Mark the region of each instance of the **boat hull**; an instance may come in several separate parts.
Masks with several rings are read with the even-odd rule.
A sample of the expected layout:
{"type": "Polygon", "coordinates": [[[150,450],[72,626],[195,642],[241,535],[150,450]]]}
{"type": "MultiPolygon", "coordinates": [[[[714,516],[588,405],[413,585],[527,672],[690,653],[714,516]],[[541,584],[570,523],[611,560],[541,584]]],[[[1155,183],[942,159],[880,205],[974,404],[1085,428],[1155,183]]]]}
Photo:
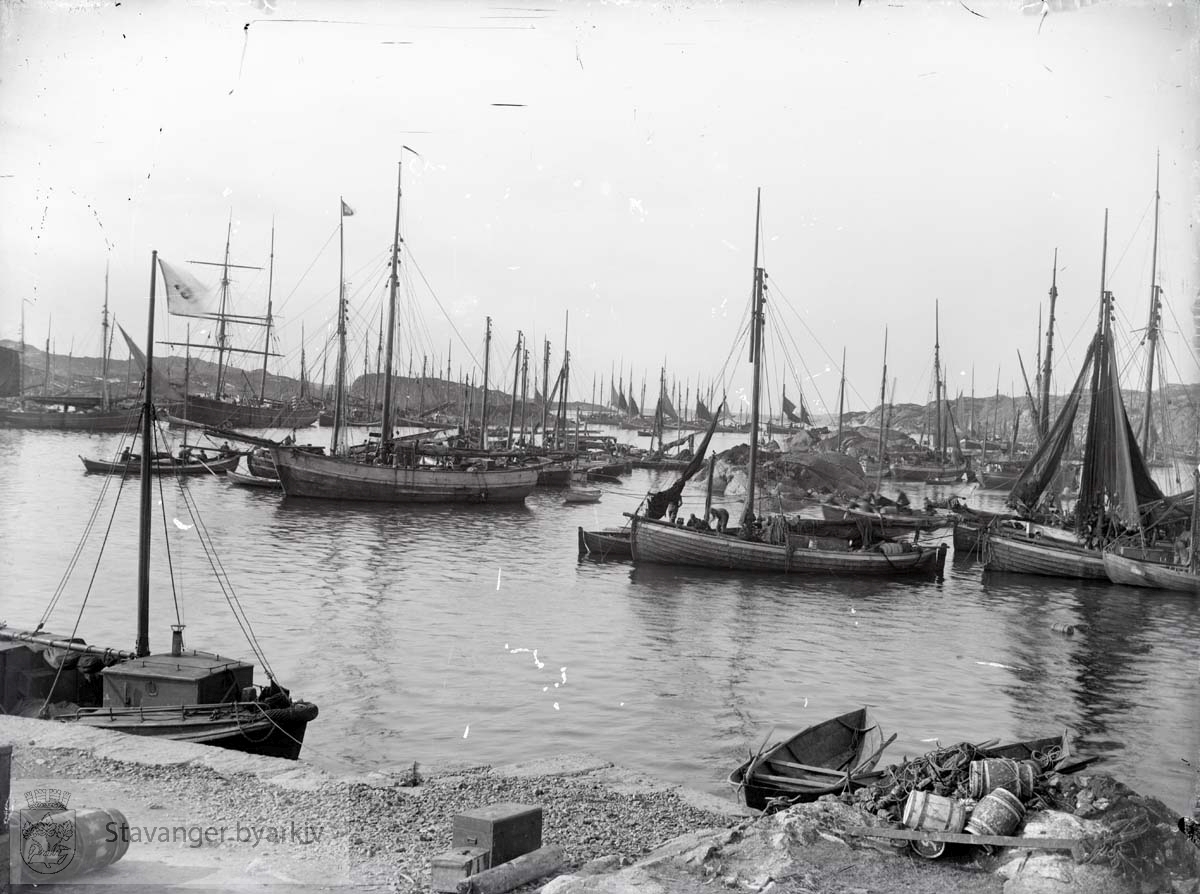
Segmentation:
{"type": "Polygon", "coordinates": [[[1103,556],[1104,568],[1109,579],[1119,584],[1200,594],[1200,576],[1183,566],[1175,566],[1123,556],[1112,552],[1106,552],[1103,556]]]}
{"type": "Polygon", "coordinates": [[[884,513],[860,510],[826,504],[821,504],[822,516],[829,521],[854,521],[859,520],[877,526],[882,526],[884,532],[921,530],[925,531],[955,527],[956,517],[951,514],[943,514],[919,512],[901,513],[884,513]]]}
{"type": "Polygon", "coordinates": [[[985,570],[1081,579],[1108,580],[1103,553],[1099,550],[1068,546],[1064,544],[987,533],[982,546],[985,570]]]}
{"type": "Polygon", "coordinates": [[[126,410],[88,412],[33,412],[0,410],[0,428],[101,432],[120,432],[131,431],[137,426],[141,411],[140,407],[126,410]]]}
{"type": "Polygon", "coordinates": [[[630,533],[629,529],[612,529],[597,531],[587,531],[579,526],[578,530],[579,556],[588,555],[601,560],[612,558],[632,558],[632,550],[630,533]]]}
{"type": "Polygon", "coordinates": [[[538,468],[487,469],[411,468],[374,465],[310,453],[289,447],[272,447],[271,452],[285,495],[291,497],[399,503],[476,503],[521,502],[531,493],[538,480],[538,468]]]}
{"type": "Polygon", "coordinates": [[[149,709],[82,709],[74,713],[55,716],[54,720],[134,735],[195,743],[292,760],[298,759],[308,723],[319,715],[317,706],[304,702],[296,702],[289,706],[268,708],[254,703],[149,709]]]}
{"type": "MultiPolygon", "coordinates": [[[[194,461],[182,462],[169,459],[157,459],[151,462],[151,474],[183,475],[195,475],[209,473],[224,473],[234,471],[240,460],[240,454],[235,454],[228,457],[223,457],[203,462],[194,461]]],[[[94,460],[80,456],[86,473],[118,475],[137,477],[141,474],[140,460],[136,458],[125,461],[116,461],[94,460]]]]}
{"type": "Polygon", "coordinates": [[[882,751],[883,735],[865,707],[806,729],[743,763],[730,774],[728,781],[743,791],[747,806],[759,810],[768,809],[771,799],[782,799],[782,803],[813,801],[823,795],[856,790],[881,778],[882,773],[874,770],[882,751]]]}
{"type": "Polygon", "coordinates": [[[258,406],[232,403],[215,399],[189,395],[186,402],[174,408],[174,415],[193,423],[216,428],[297,428],[309,426],[319,418],[319,410],[311,408],[293,408],[280,405],[258,406]]]}
{"type": "Polygon", "coordinates": [[[682,527],[634,516],[632,520],[631,548],[634,562],[746,571],[803,574],[892,575],[910,573],[939,573],[944,567],[946,547],[912,547],[910,551],[891,554],[870,550],[860,551],[813,548],[794,542],[785,545],[743,540],[736,536],[682,527]]]}
{"type": "Polygon", "coordinates": [[[252,474],[248,475],[233,471],[226,472],[226,479],[231,482],[241,486],[281,490],[281,485],[278,478],[266,478],[252,474]]]}

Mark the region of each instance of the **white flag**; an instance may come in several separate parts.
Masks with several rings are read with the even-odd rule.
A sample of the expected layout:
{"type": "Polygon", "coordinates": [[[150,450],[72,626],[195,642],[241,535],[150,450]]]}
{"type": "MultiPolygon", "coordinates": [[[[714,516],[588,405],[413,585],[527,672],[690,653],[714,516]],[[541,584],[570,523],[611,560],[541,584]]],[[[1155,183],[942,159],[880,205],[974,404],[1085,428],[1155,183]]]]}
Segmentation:
{"type": "Polygon", "coordinates": [[[202,284],[186,271],[174,268],[160,258],[159,263],[163,276],[167,292],[168,313],[176,315],[193,316],[211,316],[219,313],[220,305],[219,292],[202,284]]]}

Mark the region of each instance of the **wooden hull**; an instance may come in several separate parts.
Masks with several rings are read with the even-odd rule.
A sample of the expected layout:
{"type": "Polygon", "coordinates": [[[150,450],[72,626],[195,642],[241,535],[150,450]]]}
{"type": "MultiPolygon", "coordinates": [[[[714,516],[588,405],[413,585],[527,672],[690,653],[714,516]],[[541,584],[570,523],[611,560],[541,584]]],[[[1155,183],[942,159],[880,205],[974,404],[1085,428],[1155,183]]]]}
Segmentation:
{"type": "Polygon", "coordinates": [[[89,412],[65,412],[0,410],[0,428],[100,432],[121,432],[133,430],[137,425],[141,411],[140,407],[135,409],[89,412]]]}
{"type": "Polygon", "coordinates": [[[318,715],[317,706],[304,702],[297,702],[288,707],[267,708],[255,703],[238,703],[152,709],[82,709],[73,713],[54,716],[54,720],[134,735],[190,742],[294,760],[299,757],[307,724],[318,715]]]}
{"type": "Polygon", "coordinates": [[[855,790],[878,780],[882,774],[874,769],[882,753],[883,735],[866,708],[839,716],[804,730],[786,741],[773,746],[742,764],[729,775],[728,781],[743,791],[747,806],[760,810],[766,809],[771,799],[780,798],[785,803],[815,800],[823,795],[855,790]]]}
{"type": "MultiPolygon", "coordinates": [[[[222,457],[202,462],[194,461],[183,462],[171,460],[157,459],[152,462],[151,468],[152,474],[184,475],[196,475],[210,473],[225,473],[235,470],[240,460],[239,453],[228,457],[222,457]]],[[[125,461],[109,461],[88,459],[80,456],[87,473],[118,475],[137,477],[141,474],[140,460],[135,458],[125,461]]]]}
{"type": "Polygon", "coordinates": [[[572,462],[553,461],[542,466],[538,471],[537,484],[544,486],[562,486],[569,485],[572,479],[573,471],[573,466],[572,462]]]}
{"type": "Polygon", "coordinates": [[[247,465],[250,474],[261,478],[278,479],[278,475],[269,452],[260,453],[256,450],[246,455],[247,465]]]}
{"type": "Polygon", "coordinates": [[[612,558],[632,558],[632,549],[631,538],[629,529],[607,529],[600,531],[585,531],[581,526],[578,530],[579,555],[588,555],[601,560],[612,558]]]}
{"type": "Polygon", "coordinates": [[[281,490],[281,484],[278,478],[265,478],[255,475],[248,475],[239,473],[232,471],[226,472],[226,479],[231,482],[241,486],[281,490]]]}
{"type": "Polygon", "coordinates": [[[175,407],[174,414],[181,418],[194,423],[217,428],[297,428],[310,426],[319,417],[319,410],[312,408],[292,408],[280,405],[258,406],[232,403],[204,397],[189,396],[185,402],[175,407]]]}
{"type": "Polygon", "coordinates": [[[895,463],[891,468],[893,480],[904,481],[943,483],[960,481],[966,472],[966,467],[959,468],[939,466],[907,466],[895,463]]]}
{"type": "Polygon", "coordinates": [[[425,467],[409,468],[374,465],[309,453],[290,447],[272,447],[271,451],[285,494],[289,497],[399,503],[476,503],[521,502],[531,493],[538,480],[538,469],[521,467],[483,470],[425,467]]]}
{"type": "Polygon", "coordinates": [[[928,514],[924,512],[898,513],[893,514],[859,510],[826,504],[821,504],[822,515],[828,521],[853,521],[858,520],[882,527],[885,533],[902,532],[917,530],[925,531],[953,527],[956,523],[956,517],[950,514],[928,514]]]}
{"type": "Polygon", "coordinates": [[[601,491],[597,489],[570,489],[563,494],[565,504],[575,504],[596,503],[600,501],[601,497],[601,491]]]}
{"type": "Polygon", "coordinates": [[[1189,570],[1186,566],[1170,565],[1127,557],[1106,551],[1103,556],[1104,568],[1109,579],[1119,584],[1200,594],[1200,575],[1189,570]]]}
{"type": "Polygon", "coordinates": [[[797,574],[872,575],[890,575],[912,573],[940,573],[944,566],[946,547],[914,547],[912,551],[889,554],[868,549],[859,551],[811,548],[796,542],[786,545],[747,541],[735,536],[674,526],[668,523],[633,516],[631,540],[633,561],[658,564],[732,570],[797,574]]]}
{"type": "Polygon", "coordinates": [[[984,566],[986,570],[1082,579],[1108,580],[1103,553],[1099,550],[1074,547],[1061,543],[988,533],[983,546],[984,566]]]}
{"type": "Polygon", "coordinates": [[[982,489],[995,490],[1009,490],[1013,487],[1020,476],[1021,472],[995,472],[979,471],[976,475],[982,489]]]}

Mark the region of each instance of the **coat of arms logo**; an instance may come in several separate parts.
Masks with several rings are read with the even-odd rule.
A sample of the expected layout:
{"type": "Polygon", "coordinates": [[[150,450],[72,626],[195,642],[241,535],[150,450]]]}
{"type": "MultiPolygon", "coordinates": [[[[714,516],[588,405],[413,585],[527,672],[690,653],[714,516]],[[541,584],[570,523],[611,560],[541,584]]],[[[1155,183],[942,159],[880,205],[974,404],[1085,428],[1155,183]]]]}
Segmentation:
{"type": "Polygon", "coordinates": [[[18,848],[22,864],[31,873],[37,876],[51,876],[61,871],[71,863],[76,848],[75,811],[66,808],[72,794],[64,790],[45,788],[25,793],[28,807],[20,809],[20,834],[13,844],[18,848]]]}

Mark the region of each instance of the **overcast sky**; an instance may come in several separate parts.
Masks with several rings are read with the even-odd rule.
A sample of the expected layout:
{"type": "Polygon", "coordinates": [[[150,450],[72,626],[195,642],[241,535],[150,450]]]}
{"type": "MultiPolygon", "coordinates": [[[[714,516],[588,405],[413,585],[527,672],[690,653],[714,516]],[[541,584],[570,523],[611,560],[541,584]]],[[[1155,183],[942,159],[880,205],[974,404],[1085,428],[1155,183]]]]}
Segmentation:
{"type": "MultiPolygon", "coordinates": [[[[320,354],[336,310],[339,196],[355,210],[343,226],[354,370],[361,372],[365,344],[373,368],[395,206],[396,165],[403,157],[405,276],[398,367],[426,354],[457,377],[474,356],[482,364],[484,317],[494,320],[492,384],[510,383],[516,330],[523,330],[538,361],[547,335],[557,370],[567,311],[576,399],[617,364],[652,391],[662,365],[680,382],[748,384],[744,347],[731,356],[750,296],[756,187],[763,188],[763,261],[769,276],[768,389],[836,408],[838,363],[845,346],[850,408],[877,404],[885,325],[897,400],[925,401],[931,387],[935,302],[940,302],[941,345],[951,391],[1021,387],[1017,350],[1034,375],[1039,305],[1045,308],[1056,247],[1059,295],[1055,388],[1068,389],[1096,319],[1104,210],[1110,210],[1108,271],[1130,386],[1143,362],[1133,355],[1148,311],[1156,151],[1162,160],[1158,277],[1164,290],[1169,379],[1200,379],[1189,335],[1199,285],[1196,224],[1200,219],[1200,50],[1197,3],[1115,3],[1022,10],[1019,0],[769,3],[394,3],[390,2],[34,3],[0,5],[0,337],[17,339],[23,306],[29,342],[98,355],[106,260],[112,312],[142,342],[152,249],[212,284],[219,274],[186,261],[221,261],[232,217],[231,262],[266,268],[275,221],[274,299],[280,371],[298,374],[303,323],[310,376],[320,379],[320,354]]],[[[237,313],[265,312],[267,270],[236,272],[232,296],[237,313]]],[[[159,337],[182,339],[186,320],[159,316],[159,337]]],[[[239,346],[262,346],[251,330],[233,334],[239,346]]],[[[193,339],[212,336],[194,322],[193,339]]]]}

